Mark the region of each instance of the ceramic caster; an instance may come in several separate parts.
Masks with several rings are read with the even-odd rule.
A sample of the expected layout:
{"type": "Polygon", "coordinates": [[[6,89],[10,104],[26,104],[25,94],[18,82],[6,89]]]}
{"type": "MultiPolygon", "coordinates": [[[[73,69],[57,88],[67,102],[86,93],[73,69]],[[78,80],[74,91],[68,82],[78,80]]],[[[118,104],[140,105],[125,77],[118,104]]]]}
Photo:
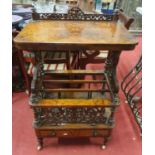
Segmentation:
{"type": "Polygon", "coordinates": [[[37,149],[39,152],[42,148],[43,147],[39,145],[38,147],[37,145],[37,149]]]}
{"type": "Polygon", "coordinates": [[[27,90],[24,92],[28,95],[29,95],[29,91],[27,90]]]}
{"type": "Polygon", "coordinates": [[[43,147],[43,138],[37,138],[38,144],[37,145],[37,149],[38,151],[42,149],[43,147]]]}
{"type": "Polygon", "coordinates": [[[106,149],[106,145],[102,145],[101,148],[102,150],[106,149]]]}

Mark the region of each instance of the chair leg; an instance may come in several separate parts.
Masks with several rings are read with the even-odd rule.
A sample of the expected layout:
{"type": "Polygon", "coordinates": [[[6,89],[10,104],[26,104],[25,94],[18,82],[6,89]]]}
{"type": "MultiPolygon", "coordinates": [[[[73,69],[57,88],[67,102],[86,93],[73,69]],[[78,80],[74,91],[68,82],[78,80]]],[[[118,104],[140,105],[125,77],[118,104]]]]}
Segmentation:
{"type": "MultiPolygon", "coordinates": [[[[26,95],[27,93],[29,97],[31,93],[31,83],[29,78],[28,76],[28,81],[25,83],[27,83],[26,86],[27,90],[26,88],[26,95]]],[[[25,80],[27,80],[26,78],[25,80]]]]}
{"type": "Polygon", "coordinates": [[[103,144],[101,145],[101,149],[104,149],[102,150],[106,149],[106,145],[108,141],[110,138],[111,137],[104,137],[103,144]]]}
{"type": "Polygon", "coordinates": [[[71,70],[69,69],[71,69],[70,58],[70,51],[69,51],[67,52],[66,53],[67,65],[67,69],[71,70]]]}
{"type": "Polygon", "coordinates": [[[30,91],[31,91],[30,87],[30,83],[29,78],[27,74],[27,72],[24,64],[24,60],[22,55],[22,51],[19,51],[18,49],[17,54],[19,61],[20,65],[24,78],[26,88],[28,91],[28,95],[30,95],[30,91]]]}

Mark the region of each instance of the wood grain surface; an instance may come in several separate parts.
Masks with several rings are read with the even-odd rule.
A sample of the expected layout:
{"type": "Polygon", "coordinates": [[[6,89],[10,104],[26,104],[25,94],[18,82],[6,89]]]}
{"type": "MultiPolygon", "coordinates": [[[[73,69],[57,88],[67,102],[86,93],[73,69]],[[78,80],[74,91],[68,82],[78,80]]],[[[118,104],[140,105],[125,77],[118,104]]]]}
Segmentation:
{"type": "Polygon", "coordinates": [[[104,21],[100,22],[84,21],[50,21],[46,20],[48,21],[34,21],[28,24],[19,34],[14,40],[16,47],[21,48],[19,49],[35,50],[37,51],[42,50],[46,50],[57,49],[62,50],[66,49],[67,50],[72,49],[70,50],[85,49],[95,49],[118,50],[129,50],[133,49],[138,42],[137,41],[133,36],[133,35],[129,33],[122,23],[118,22],[110,22],[104,21]]]}

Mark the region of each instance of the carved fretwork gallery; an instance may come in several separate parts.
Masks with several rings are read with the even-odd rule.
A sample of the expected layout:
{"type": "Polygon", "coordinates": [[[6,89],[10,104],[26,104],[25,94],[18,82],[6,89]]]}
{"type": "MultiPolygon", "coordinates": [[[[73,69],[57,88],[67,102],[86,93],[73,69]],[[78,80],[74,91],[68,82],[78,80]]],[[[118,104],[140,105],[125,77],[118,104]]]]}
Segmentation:
{"type": "Polygon", "coordinates": [[[71,8],[68,12],[68,13],[64,14],[66,13],[37,13],[35,9],[33,11],[33,19],[36,20],[70,20],[87,21],[110,21],[118,19],[115,17],[117,17],[116,13],[112,14],[86,14],[78,7],[75,7],[71,8]]]}

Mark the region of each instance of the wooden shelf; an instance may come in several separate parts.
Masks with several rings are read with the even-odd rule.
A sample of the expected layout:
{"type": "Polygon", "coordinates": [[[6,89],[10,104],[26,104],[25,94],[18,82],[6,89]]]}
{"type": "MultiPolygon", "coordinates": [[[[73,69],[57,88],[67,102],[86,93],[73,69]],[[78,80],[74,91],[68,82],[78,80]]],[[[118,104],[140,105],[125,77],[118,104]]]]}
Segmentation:
{"type": "Polygon", "coordinates": [[[106,107],[113,106],[117,106],[119,105],[115,105],[109,100],[111,99],[51,99],[53,100],[49,99],[43,99],[38,102],[39,103],[34,104],[30,103],[31,106],[34,107],[52,107],[50,108],[57,107],[76,107],[74,108],[79,107],[106,107]]]}
{"type": "Polygon", "coordinates": [[[44,83],[102,83],[107,81],[104,80],[50,80],[46,79],[48,80],[43,80],[44,83]]]}
{"type": "Polygon", "coordinates": [[[56,74],[64,75],[68,75],[72,74],[77,75],[103,75],[104,74],[104,70],[56,70],[58,71],[52,70],[47,71],[43,72],[46,74],[50,74],[53,75],[51,74],[58,75],[56,74]]]}
{"type": "Polygon", "coordinates": [[[111,92],[109,90],[95,89],[88,89],[74,88],[64,88],[50,89],[47,88],[43,90],[46,92],[111,92]]]}

